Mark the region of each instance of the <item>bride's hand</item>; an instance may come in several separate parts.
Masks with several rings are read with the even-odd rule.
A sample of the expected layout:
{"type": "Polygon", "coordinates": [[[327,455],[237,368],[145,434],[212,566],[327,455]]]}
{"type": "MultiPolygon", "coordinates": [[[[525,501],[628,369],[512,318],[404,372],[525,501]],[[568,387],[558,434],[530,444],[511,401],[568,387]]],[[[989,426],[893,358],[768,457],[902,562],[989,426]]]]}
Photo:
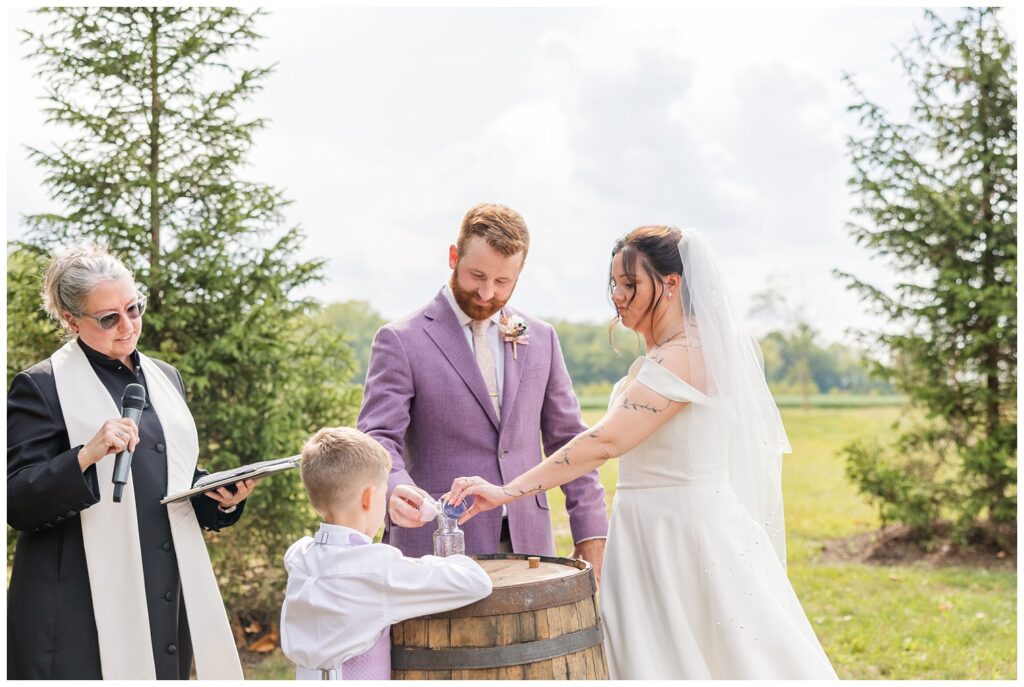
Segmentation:
{"type": "Polygon", "coordinates": [[[480,513],[494,509],[511,500],[505,494],[501,487],[492,484],[480,477],[459,477],[453,481],[451,490],[441,498],[444,501],[458,506],[467,496],[473,496],[475,500],[472,506],[459,520],[460,525],[466,522],[480,513]]]}

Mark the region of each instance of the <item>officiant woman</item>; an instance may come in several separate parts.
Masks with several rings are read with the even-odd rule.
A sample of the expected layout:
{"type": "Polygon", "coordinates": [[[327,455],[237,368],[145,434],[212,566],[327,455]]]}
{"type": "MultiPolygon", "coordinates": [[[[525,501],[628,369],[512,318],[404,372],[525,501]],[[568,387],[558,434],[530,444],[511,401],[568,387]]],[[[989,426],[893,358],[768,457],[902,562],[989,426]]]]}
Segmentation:
{"type": "Polygon", "coordinates": [[[137,349],[146,302],[125,265],[101,247],[76,244],[55,256],[47,269],[42,297],[47,313],[61,324],[68,340],[51,357],[18,374],[10,386],[7,411],[8,451],[7,480],[8,524],[19,532],[8,594],[8,679],[188,679],[194,653],[198,678],[242,679],[242,670],[201,530],[218,530],[237,522],[254,483],[239,482],[234,493],[227,489],[164,506],[158,502],[167,494],[187,489],[204,473],[196,468],[199,446],[196,426],[186,404],[182,378],[173,366],[140,354],[137,349]],[[146,388],[146,403],[138,424],[121,417],[122,394],[133,382],[146,388]],[[120,503],[112,500],[115,453],[134,448],[131,473],[120,503]]]}

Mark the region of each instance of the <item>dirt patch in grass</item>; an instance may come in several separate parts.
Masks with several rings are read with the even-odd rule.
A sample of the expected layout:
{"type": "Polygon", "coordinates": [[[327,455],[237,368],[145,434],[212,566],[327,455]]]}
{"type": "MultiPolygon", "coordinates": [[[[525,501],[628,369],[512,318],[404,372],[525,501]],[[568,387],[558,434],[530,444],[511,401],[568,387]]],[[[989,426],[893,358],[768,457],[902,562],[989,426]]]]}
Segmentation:
{"type": "Polygon", "coordinates": [[[1017,560],[1015,532],[979,528],[973,531],[965,544],[959,543],[950,536],[950,525],[942,522],[931,539],[923,539],[904,525],[893,525],[852,537],[828,540],[824,543],[821,556],[823,562],[855,562],[880,565],[918,565],[929,568],[948,567],[972,567],[996,570],[1016,570],[1017,560]]]}

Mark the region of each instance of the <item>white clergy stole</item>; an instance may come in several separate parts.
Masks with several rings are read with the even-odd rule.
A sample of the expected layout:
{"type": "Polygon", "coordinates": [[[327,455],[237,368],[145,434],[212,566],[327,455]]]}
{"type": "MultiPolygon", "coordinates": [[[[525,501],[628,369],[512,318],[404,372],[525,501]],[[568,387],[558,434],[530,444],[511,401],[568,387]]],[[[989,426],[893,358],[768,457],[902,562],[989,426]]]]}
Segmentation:
{"type": "MultiPolygon", "coordinates": [[[[96,464],[101,501],[80,512],[85,552],[99,644],[103,679],[156,679],[146,597],[134,491],[130,475],[119,504],[112,501],[114,456],[107,455],[96,464]]],[[[200,679],[243,679],[243,674],[226,613],[200,527],[190,501],[168,504],[168,514],[192,641],[197,674],[200,679]]],[[[122,414],[76,341],[72,340],[51,356],[52,369],[71,447],[88,443],[105,421],[122,414]]],[[[191,488],[199,451],[197,429],[188,407],[174,385],[151,359],[140,354],[140,363],[147,382],[150,403],[163,428],[167,454],[168,494],[191,488]]]]}

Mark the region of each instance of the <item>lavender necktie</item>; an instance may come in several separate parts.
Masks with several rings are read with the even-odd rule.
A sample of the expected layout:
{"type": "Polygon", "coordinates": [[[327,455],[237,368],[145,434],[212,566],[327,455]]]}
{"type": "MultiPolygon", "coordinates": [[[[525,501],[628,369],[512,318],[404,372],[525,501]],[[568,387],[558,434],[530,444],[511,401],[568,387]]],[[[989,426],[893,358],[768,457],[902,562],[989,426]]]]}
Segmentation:
{"type": "Polygon", "coordinates": [[[489,320],[478,321],[474,320],[470,322],[473,334],[473,345],[476,359],[496,414],[500,419],[500,401],[498,392],[496,368],[492,353],[485,338],[485,334],[491,323],[489,320]]]}

